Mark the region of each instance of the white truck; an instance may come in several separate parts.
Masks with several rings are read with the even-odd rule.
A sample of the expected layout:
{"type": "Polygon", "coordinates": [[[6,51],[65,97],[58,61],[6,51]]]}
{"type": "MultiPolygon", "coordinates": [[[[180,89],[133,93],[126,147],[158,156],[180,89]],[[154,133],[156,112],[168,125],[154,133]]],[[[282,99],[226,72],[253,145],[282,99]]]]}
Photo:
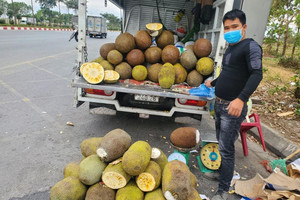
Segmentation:
{"type": "Polygon", "coordinates": [[[24,25],[28,24],[29,25],[36,24],[36,18],[28,17],[21,17],[21,19],[20,24],[24,24],[24,25]]]}
{"type": "MultiPolygon", "coordinates": [[[[86,43],[85,29],[86,25],[86,0],[79,0],[78,6],[79,24],[79,32],[77,73],[75,78],[73,79],[72,86],[76,88],[75,101],[75,106],[78,106],[85,102],[89,103],[90,112],[97,114],[107,114],[114,115],[118,112],[124,112],[137,113],[141,117],[147,118],[151,115],[170,117],[178,117],[187,116],[200,120],[203,114],[209,114],[210,103],[211,99],[195,96],[168,89],[167,90],[145,84],[140,85],[133,81],[129,80],[112,84],[106,84],[92,85],[83,80],[79,72],[79,68],[83,63],[88,61],[86,52],[87,48],[86,43]]],[[[194,35],[194,41],[198,38],[205,38],[210,40],[213,48],[210,57],[214,59],[215,65],[214,77],[218,75],[221,69],[222,57],[225,52],[226,46],[226,42],[223,37],[223,27],[222,20],[223,16],[226,12],[236,8],[243,10],[246,14],[247,20],[247,37],[254,38],[260,45],[262,43],[272,1],[273,0],[214,0],[212,16],[208,25],[200,24],[200,31],[194,35]]],[[[174,21],[177,12],[181,9],[185,9],[186,13],[179,23],[187,27],[188,31],[192,29],[194,19],[191,11],[199,0],[164,0],[160,1],[144,0],[112,0],[110,1],[123,10],[123,31],[128,32],[134,35],[136,31],[144,29],[146,24],[161,21],[169,29],[176,30],[179,24],[174,21]]]]}
{"type": "Polygon", "coordinates": [[[94,37],[106,38],[107,36],[107,30],[106,19],[102,17],[96,16],[88,16],[87,19],[87,30],[88,34],[91,38],[94,37]]]}
{"type": "MultiPolygon", "coordinates": [[[[104,18],[99,16],[87,16],[86,19],[86,35],[89,35],[91,38],[94,37],[106,38],[107,36],[107,26],[106,21],[108,21],[104,18]]],[[[73,25],[78,25],[78,15],[74,15],[72,21],[73,19],[73,25]]]]}

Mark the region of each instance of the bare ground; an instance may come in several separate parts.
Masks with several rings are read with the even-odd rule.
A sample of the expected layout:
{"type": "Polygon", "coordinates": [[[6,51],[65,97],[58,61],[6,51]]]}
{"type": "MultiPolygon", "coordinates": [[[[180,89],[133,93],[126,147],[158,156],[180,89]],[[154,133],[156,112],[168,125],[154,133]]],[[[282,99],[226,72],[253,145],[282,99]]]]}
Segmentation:
{"type": "Polygon", "coordinates": [[[294,91],[295,87],[291,84],[292,80],[291,78],[295,75],[295,70],[291,69],[284,68],[277,65],[276,61],[271,58],[265,58],[263,61],[264,69],[265,67],[263,80],[251,98],[253,99],[253,106],[252,111],[258,113],[260,117],[260,120],[268,126],[278,131],[283,137],[296,143],[300,145],[300,116],[295,113],[299,100],[294,97],[294,91]]]}

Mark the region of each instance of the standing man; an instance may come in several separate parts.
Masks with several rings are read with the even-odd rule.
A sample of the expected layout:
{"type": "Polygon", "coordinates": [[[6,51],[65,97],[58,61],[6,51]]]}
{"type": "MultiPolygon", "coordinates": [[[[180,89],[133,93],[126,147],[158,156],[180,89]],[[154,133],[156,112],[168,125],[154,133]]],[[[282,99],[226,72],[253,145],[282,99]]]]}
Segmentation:
{"type": "Polygon", "coordinates": [[[71,36],[70,35],[69,43],[75,36],[75,41],[78,42],[78,25],[74,25],[73,28],[73,32],[71,36]]]}
{"type": "Polygon", "coordinates": [[[215,92],[216,96],[215,103],[215,116],[216,136],[219,143],[219,151],[222,159],[219,171],[220,175],[219,186],[218,190],[212,200],[222,200],[228,198],[228,193],[231,181],[233,176],[235,163],[235,149],[234,144],[238,137],[241,124],[245,118],[247,111],[247,102],[252,93],[254,92],[262,79],[262,50],[260,45],[252,39],[246,38],[245,34],[247,29],[245,12],[235,9],[226,13],[223,18],[224,32],[224,38],[229,44],[229,45],[223,57],[222,66],[222,70],[218,78],[212,81],[210,80],[205,82],[206,87],[215,87],[215,92]]]}

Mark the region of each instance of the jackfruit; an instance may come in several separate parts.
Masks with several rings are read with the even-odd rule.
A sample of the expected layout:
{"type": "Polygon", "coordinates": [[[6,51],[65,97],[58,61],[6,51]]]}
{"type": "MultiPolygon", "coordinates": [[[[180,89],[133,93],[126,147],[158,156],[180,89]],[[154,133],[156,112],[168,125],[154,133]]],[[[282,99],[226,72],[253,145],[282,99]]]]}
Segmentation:
{"type": "Polygon", "coordinates": [[[124,170],[129,174],[133,176],[136,176],[145,171],[150,161],[151,155],[151,147],[147,142],[143,141],[137,141],[129,147],[129,148],[124,154],[122,160],[122,165],[124,170]]]}
{"type": "Polygon", "coordinates": [[[127,63],[125,62],[123,62],[121,63],[115,67],[115,71],[119,73],[121,79],[127,79],[131,78],[132,70],[131,66],[127,63]]]}
{"type": "Polygon", "coordinates": [[[106,134],[103,138],[101,143],[98,148],[97,153],[101,160],[105,162],[110,162],[118,158],[122,157],[123,154],[127,151],[130,146],[131,142],[131,136],[125,131],[121,129],[114,129],[106,134]]]}
{"type": "Polygon", "coordinates": [[[112,189],[105,186],[105,185],[101,183],[97,183],[88,188],[86,195],[85,200],[115,200],[115,191],[112,189]]]}
{"type": "Polygon", "coordinates": [[[68,164],[67,164],[64,169],[63,174],[64,174],[64,178],[66,178],[70,176],[73,176],[79,178],[79,171],[80,167],[79,166],[80,162],[72,162],[68,164]]]}
{"type": "Polygon", "coordinates": [[[167,89],[171,88],[172,86],[175,82],[175,70],[172,64],[168,63],[165,63],[162,68],[158,75],[158,77],[159,83],[162,88],[167,89]]]}
{"type": "Polygon", "coordinates": [[[210,75],[214,70],[214,62],[211,58],[207,57],[204,57],[198,60],[196,68],[199,73],[206,76],[210,75]]]}
{"type": "Polygon", "coordinates": [[[102,180],[105,184],[108,187],[112,189],[119,189],[124,187],[130,181],[131,177],[131,175],[127,174],[125,170],[124,170],[122,166],[122,162],[120,162],[116,164],[111,163],[107,166],[103,172],[102,180]]]}
{"type": "Polygon", "coordinates": [[[147,68],[145,66],[141,65],[138,65],[134,67],[132,71],[132,76],[135,80],[140,81],[144,81],[147,77],[147,68]]]}
{"type": "Polygon", "coordinates": [[[161,182],[161,174],[162,174],[160,166],[155,162],[154,161],[150,161],[145,171],[139,174],[137,178],[136,179],[137,186],[143,191],[146,192],[152,191],[158,187],[160,187],[159,186],[161,182]]]}
{"type": "Polygon", "coordinates": [[[102,82],[104,78],[104,68],[98,63],[92,62],[94,63],[85,63],[81,65],[80,70],[81,73],[83,77],[88,83],[93,84],[98,84],[102,82]]]}
{"type": "Polygon", "coordinates": [[[148,69],[148,79],[154,82],[158,82],[158,75],[162,67],[162,64],[158,63],[151,65],[148,69]]]}
{"type": "Polygon", "coordinates": [[[105,169],[106,165],[104,162],[102,162],[98,156],[99,155],[91,155],[81,161],[80,166],[80,170],[79,177],[80,181],[86,185],[92,185],[100,181],[101,176],[104,169],[105,169]]]}
{"type": "Polygon", "coordinates": [[[96,151],[100,145],[102,138],[103,137],[90,137],[92,138],[88,138],[82,141],[80,145],[82,155],[85,157],[87,157],[93,154],[96,154],[96,151]]]}
{"type": "Polygon", "coordinates": [[[179,63],[177,63],[174,65],[175,73],[175,84],[179,84],[182,83],[186,80],[187,76],[187,72],[185,68],[179,63]]]}
{"type": "Polygon", "coordinates": [[[115,65],[116,65],[122,62],[123,58],[123,55],[117,50],[112,50],[108,53],[107,58],[107,60],[111,63],[115,65]]]}
{"type": "Polygon", "coordinates": [[[50,200],[84,200],[87,190],[86,186],[77,178],[72,176],[70,176],[60,181],[53,186],[50,192],[50,200]]]}
{"type": "Polygon", "coordinates": [[[117,74],[119,73],[113,70],[107,70],[103,73],[105,73],[104,78],[104,82],[107,83],[115,83],[119,80],[120,76],[121,75],[117,74]]]}

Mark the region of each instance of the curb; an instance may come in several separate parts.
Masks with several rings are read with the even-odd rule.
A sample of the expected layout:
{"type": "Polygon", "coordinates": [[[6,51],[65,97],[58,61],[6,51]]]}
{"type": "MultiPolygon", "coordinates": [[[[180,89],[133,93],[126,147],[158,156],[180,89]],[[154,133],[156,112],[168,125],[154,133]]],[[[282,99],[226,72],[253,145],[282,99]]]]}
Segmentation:
{"type": "MultiPolygon", "coordinates": [[[[282,137],[280,133],[279,133],[275,130],[267,126],[261,122],[261,126],[265,142],[267,149],[275,154],[280,157],[284,158],[296,151],[296,150],[300,149],[300,146],[292,141],[282,137]]],[[[250,130],[247,132],[260,142],[260,137],[258,132],[256,128],[254,128],[250,130]]]]}
{"type": "Polygon", "coordinates": [[[3,26],[1,27],[0,25],[0,30],[32,30],[47,31],[73,31],[72,29],[68,29],[64,28],[66,29],[54,28],[48,28],[32,27],[9,27],[3,26]]]}

